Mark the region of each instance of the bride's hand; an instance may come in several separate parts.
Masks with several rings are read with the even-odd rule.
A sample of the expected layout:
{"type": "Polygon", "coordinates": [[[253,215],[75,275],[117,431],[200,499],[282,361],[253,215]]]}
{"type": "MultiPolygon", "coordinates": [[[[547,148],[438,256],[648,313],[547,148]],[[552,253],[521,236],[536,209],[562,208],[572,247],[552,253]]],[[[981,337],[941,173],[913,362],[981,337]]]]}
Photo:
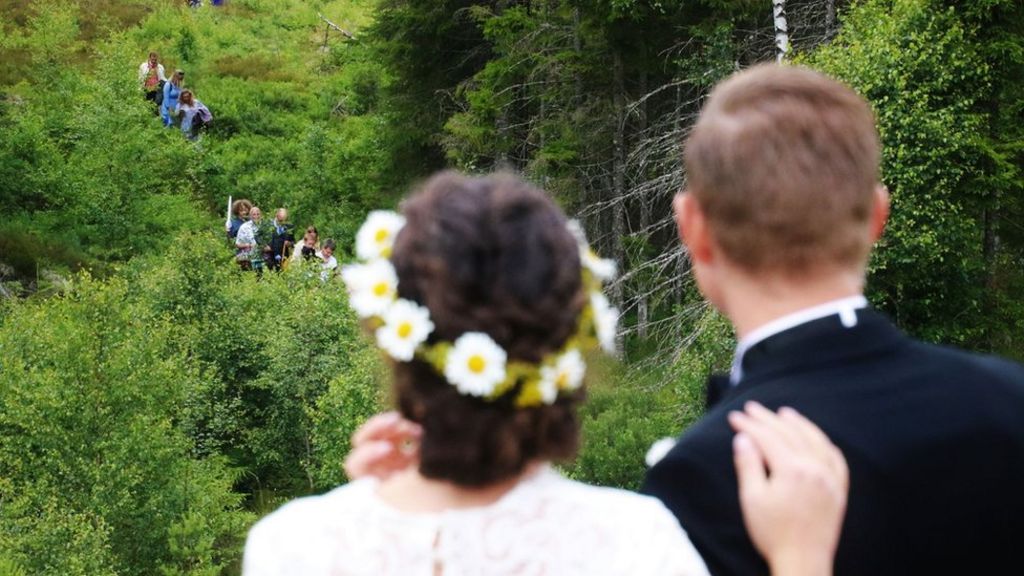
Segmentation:
{"type": "Polygon", "coordinates": [[[417,463],[418,459],[418,441],[422,433],[420,426],[401,417],[399,413],[392,411],[376,415],[363,424],[354,434],[352,440],[352,449],[346,458],[344,468],[347,476],[353,480],[365,477],[375,477],[382,480],[417,463]]]}
{"type": "Polygon", "coordinates": [[[819,428],[793,409],[783,407],[777,414],[754,402],[748,402],[744,412],[730,412],[729,421],[737,433],[734,439],[734,455],[739,487],[739,498],[747,530],[755,546],[768,562],[775,576],[830,575],[847,503],[849,475],[845,458],[819,428]]]}

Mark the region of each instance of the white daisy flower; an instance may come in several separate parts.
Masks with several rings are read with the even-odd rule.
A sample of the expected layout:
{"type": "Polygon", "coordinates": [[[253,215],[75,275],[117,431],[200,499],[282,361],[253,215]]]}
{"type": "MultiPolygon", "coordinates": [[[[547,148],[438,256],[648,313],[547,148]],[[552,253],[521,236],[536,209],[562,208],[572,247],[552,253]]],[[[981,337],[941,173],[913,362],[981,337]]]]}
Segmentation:
{"type": "Polygon", "coordinates": [[[576,390],[582,383],[586,367],[581,354],[578,350],[572,349],[558,357],[553,366],[545,366],[541,368],[541,378],[539,384],[539,388],[542,400],[546,404],[552,404],[555,400],[559,390],[576,390]]]}
{"type": "Polygon", "coordinates": [[[396,360],[408,362],[413,358],[416,348],[425,341],[434,328],[434,324],[430,321],[428,309],[408,300],[400,299],[393,303],[383,315],[384,325],[377,329],[375,333],[378,345],[396,360]]]}
{"type": "Polygon", "coordinates": [[[390,211],[377,210],[370,212],[365,222],[358,231],[356,238],[356,254],[359,259],[370,261],[379,258],[389,258],[397,235],[406,222],[405,218],[398,213],[390,211]]]}
{"type": "Polygon", "coordinates": [[[607,298],[602,294],[598,292],[591,293],[591,305],[594,317],[594,324],[598,339],[601,346],[608,354],[615,354],[615,338],[617,333],[618,319],[618,310],[611,306],[607,298]]]}
{"type": "Polygon", "coordinates": [[[567,228],[576,240],[581,249],[585,246],[588,246],[588,242],[583,228],[580,222],[575,219],[570,219],[567,223],[567,228]]]}
{"type": "Polygon", "coordinates": [[[614,260],[600,258],[593,250],[590,246],[583,228],[578,220],[568,220],[567,227],[577,242],[582,266],[589,270],[596,278],[604,282],[614,279],[617,273],[617,266],[614,260]]]}
{"type": "Polygon", "coordinates": [[[348,289],[350,296],[350,304],[360,318],[365,318],[383,315],[391,306],[396,298],[398,281],[396,273],[392,265],[388,260],[380,259],[363,264],[355,264],[342,267],[341,276],[348,289]]]}
{"type": "Polygon", "coordinates": [[[490,395],[500,383],[506,379],[507,353],[486,334],[478,332],[470,332],[462,335],[455,341],[447,356],[444,372],[445,378],[463,394],[482,397],[490,395]]]}
{"type": "Polygon", "coordinates": [[[652,444],[645,456],[645,462],[648,467],[653,467],[669,453],[676,444],[676,438],[667,437],[658,440],[652,444]]]}
{"type": "Polygon", "coordinates": [[[588,246],[586,247],[581,247],[581,263],[586,268],[598,279],[604,282],[614,279],[617,273],[617,266],[615,261],[611,259],[602,259],[588,246]]]}

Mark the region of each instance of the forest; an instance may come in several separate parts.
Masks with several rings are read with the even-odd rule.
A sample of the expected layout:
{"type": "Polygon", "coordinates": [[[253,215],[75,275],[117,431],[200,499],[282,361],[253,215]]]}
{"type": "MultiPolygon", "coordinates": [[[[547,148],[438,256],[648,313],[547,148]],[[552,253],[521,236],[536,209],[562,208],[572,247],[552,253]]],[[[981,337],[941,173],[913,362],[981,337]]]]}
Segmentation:
{"type": "Polygon", "coordinates": [[[925,340],[1024,360],[1024,5],[1014,0],[590,0],[232,0],[196,8],[176,0],[0,0],[0,575],[237,574],[246,531],[258,518],[295,496],[322,492],[347,481],[341,465],[358,424],[389,406],[386,365],[361,331],[341,287],[292,270],[256,276],[239,270],[223,234],[226,199],[249,198],[267,212],[285,206],[298,228],[313,225],[339,245],[338,261],[351,260],[355,231],[370,209],[395,207],[415,184],[446,166],[473,173],[513,169],[545,189],[584,226],[599,252],[619,263],[610,297],[623,312],[617,359],[603,360],[589,376],[581,455],[562,472],[586,482],[636,489],[644,473],[643,455],[654,440],[677,434],[702,414],[705,377],[728,368],[735,342],[727,322],[700,298],[675,231],[669,203],[686,182],[680,147],[712,85],[735,71],[766,60],[813,67],[853,85],[873,105],[883,143],[883,179],[893,198],[892,218],[871,262],[867,297],[905,331],[925,340]],[[140,93],[138,68],[152,50],[168,70],[186,70],[186,84],[213,112],[213,122],[196,142],[163,125],[140,93]]]}

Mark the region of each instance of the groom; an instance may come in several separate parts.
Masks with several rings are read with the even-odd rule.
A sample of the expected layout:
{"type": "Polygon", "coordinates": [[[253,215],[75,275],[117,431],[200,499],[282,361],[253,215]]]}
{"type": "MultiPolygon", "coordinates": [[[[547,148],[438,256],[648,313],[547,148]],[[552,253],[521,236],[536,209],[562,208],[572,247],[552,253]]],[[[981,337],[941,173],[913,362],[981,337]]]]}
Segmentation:
{"type": "Polygon", "coordinates": [[[733,323],[739,342],[730,374],[710,380],[708,414],[683,435],[671,452],[649,471],[643,490],[661,499],[675,514],[716,576],[767,574],[769,568],[751,545],[740,517],[728,414],[753,399],[770,408],[792,406],[820,425],[849,459],[851,495],[835,562],[836,575],[987,574],[1022,572],[1024,563],[1018,551],[1024,534],[1024,368],[1011,362],[917,342],[904,335],[868,306],[862,294],[870,247],[881,236],[889,211],[888,191],[879,183],[880,144],[869,105],[848,87],[807,69],[763,65],[735,75],[714,90],[685,146],[688,189],[675,199],[676,220],[701,293],[733,323]]]}

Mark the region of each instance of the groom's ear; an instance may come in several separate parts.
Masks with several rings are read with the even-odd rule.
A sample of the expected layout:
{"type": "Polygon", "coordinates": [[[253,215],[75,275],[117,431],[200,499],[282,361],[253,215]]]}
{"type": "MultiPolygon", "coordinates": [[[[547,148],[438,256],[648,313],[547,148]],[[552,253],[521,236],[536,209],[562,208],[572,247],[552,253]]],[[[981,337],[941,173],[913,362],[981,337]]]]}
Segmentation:
{"type": "Polygon", "coordinates": [[[708,229],[706,217],[695,197],[691,193],[683,191],[676,195],[673,204],[676,225],[680,239],[689,253],[692,262],[708,263],[712,257],[710,230],[708,229]]]}
{"type": "Polygon", "coordinates": [[[878,241],[883,234],[890,212],[890,195],[887,187],[880,183],[877,183],[875,188],[871,213],[871,242],[874,243],[878,241]]]}

